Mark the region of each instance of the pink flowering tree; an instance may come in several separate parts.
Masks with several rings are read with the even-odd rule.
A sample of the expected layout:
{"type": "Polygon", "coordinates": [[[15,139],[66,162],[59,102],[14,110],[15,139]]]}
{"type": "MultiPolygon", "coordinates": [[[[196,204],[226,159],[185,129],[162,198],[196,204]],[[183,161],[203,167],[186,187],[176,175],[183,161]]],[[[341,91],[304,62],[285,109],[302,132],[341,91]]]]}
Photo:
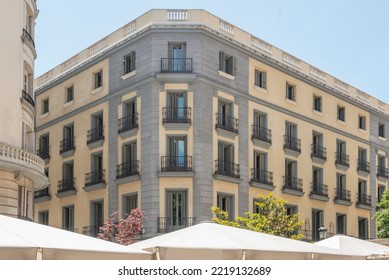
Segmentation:
{"type": "Polygon", "coordinates": [[[103,226],[99,228],[100,231],[98,235],[98,238],[109,241],[124,245],[128,245],[134,243],[135,237],[141,233],[142,229],[142,223],[144,218],[145,218],[144,214],[140,209],[136,208],[137,209],[133,209],[126,219],[120,219],[118,223],[114,223],[117,212],[113,213],[107,220],[107,223],[103,226]]]}

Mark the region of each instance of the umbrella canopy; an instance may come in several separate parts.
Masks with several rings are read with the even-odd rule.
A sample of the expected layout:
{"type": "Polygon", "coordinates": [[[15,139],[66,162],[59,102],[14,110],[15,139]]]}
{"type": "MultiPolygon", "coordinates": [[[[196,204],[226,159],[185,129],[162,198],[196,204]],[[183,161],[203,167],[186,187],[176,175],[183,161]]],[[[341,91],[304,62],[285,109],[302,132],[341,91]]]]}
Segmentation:
{"type": "Polygon", "coordinates": [[[314,258],[323,259],[352,259],[353,257],[340,253],[333,249],[317,246],[304,242],[257,232],[221,225],[210,222],[203,222],[203,223],[162,235],[130,245],[127,247],[142,249],[156,253],[157,258],[174,260],[179,259],[258,259],[310,259],[314,258]]]}
{"type": "Polygon", "coordinates": [[[36,259],[42,259],[46,260],[51,259],[63,260],[68,259],[73,260],[84,259],[88,260],[103,259],[151,259],[152,255],[150,253],[137,249],[130,250],[125,246],[102,240],[71,232],[47,226],[2,215],[0,215],[0,259],[6,259],[10,260],[23,259],[27,260],[36,259]]]}
{"type": "Polygon", "coordinates": [[[371,242],[359,239],[352,237],[341,235],[335,235],[335,236],[325,239],[316,243],[318,245],[338,250],[346,254],[350,254],[360,256],[364,256],[366,257],[374,254],[377,255],[382,255],[389,254],[389,247],[371,242]]]}

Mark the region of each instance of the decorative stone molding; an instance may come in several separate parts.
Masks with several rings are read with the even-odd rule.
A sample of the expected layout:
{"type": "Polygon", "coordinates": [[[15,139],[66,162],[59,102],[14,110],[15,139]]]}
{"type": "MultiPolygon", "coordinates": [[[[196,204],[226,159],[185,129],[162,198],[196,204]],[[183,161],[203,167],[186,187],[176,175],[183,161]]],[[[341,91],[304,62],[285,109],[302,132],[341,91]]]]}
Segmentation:
{"type": "Polygon", "coordinates": [[[310,75],[311,75],[321,80],[326,81],[326,73],[312,66],[311,65],[309,71],[310,75]]]}
{"type": "Polygon", "coordinates": [[[364,101],[368,101],[370,97],[369,95],[359,90],[357,90],[357,96],[361,99],[366,100],[364,101]]]}
{"type": "Polygon", "coordinates": [[[34,154],[28,152],[22,149],[4,144],[0,144],[0,157],[3,158],[11,160],[11,161],[20,162],[30,165],[33,165],[42,170],[42,172],[44,171],[44,167],[45,163],[40,157],[34,154]]]}
{"type": "Polygon", "coordinates": [[[123,27],[124,31],[125,36],[126,35],[137,29],[137,24],[135,19],[134,21],[132,21],[123,27]]]}
{"type": "Polygon", "coordinates": [[[37,79],[37,85],[41,85],[42,84],[46,81],[53,77],[54,73],[54,72],[55,71],[51,70],[47,72],[41,76],[37,79]]]}
{"type": "Polygon", "coordinates": [[[219,19],[219,29],[229,34],[234,35],[234,26],[231,24],[223,20],[219,19]]]}
{"type": "Polygon", "coordinates": [[[187,10],[168,10],[167,13],[167,20],[170,21],[187,21],[188,19],[188,14],[187,10]]]}
{"type": "Polygon", "coordinates": [[[271,45],[260,39],[253,36],[251,36],[251,45],[271,55],[272,53],[272,45],[271,45]]]}
{"type": "Polygon", "coordinates": [[[287,63],[299,69],[301,68],[301,60],[285,52],[283,52],[282,55],[282,60],[287,63]]]}
{"type": "Polygon", "coordinates": [[[213,91],[213,95],[214,97],[218,97],[218,89],[215,89],[214,87],[213,91]]]}
{"type": "Polygon", "coordinates": [[[78,54],[74,56],[67,60],[61,64],[61,70],[64,71],[68,69],[77,64],[78,64],[79,60],[79,56],[78,54]]]}
{"type": "Polygon", "coordinates": [[[108,46],[108,37],[106,37],[96,43],[90,47],[88,49],[88,56],[90,56],[102,50],[108,46]]]}
{"type": "Polygon", "coordinates": [[[337,88],[347,92],[349,91],[349,85],[337,79],[335,79],[334,82],[334,86],[337,88]]]}

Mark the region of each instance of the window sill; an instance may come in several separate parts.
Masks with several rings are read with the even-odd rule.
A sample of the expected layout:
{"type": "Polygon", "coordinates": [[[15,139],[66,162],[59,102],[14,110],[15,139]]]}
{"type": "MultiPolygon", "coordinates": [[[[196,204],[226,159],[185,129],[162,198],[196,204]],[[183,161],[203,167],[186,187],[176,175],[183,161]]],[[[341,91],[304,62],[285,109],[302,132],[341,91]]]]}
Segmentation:
{"type": "Polygon", "coordinates": [[[323,113],[320,111],[318,111],[314,109],[312,109],[312,112],[317,115],[322,116],[323,116],[323,113]]]}
{"type": "Polygon", "coordinates": [[[341,120],[337,119],[337,121],[340,125],[341,124],[345,126],[346,124],[346,122],[341,120]]]}
{"type": "Polygon", "coordinates": [[[218,70],[219,75],[223,77],[227,78],[231,80],[234,80],[235,78],[235,76],[220,70],[218,70]]]}
{"type": "Polygon", "coordinates": [[[90,94],[93,95],[98,93],[102,91],[104,87],[102,86],[99,87],[94,89],[93,89],[90,94]]]}
{"type": "Polygon", "coordinates": [[[378,136],[378,139],[382,141],[386,141],[386,138],[382,137],[383,136],[378,136]]]}
{"type": "Polygon", "coordinates": [[[290,100],[292,99],[285,98],[285,101],[290,104],[297,106],[298,105],[296,101],[294,100],[290,100]]]}
{"type": "Polygon", "coordinates": [[[364,133],[362,134],[367,134],[367,133],[366,129],[361,129],[360,127],[359,130],[358,128],[359,132],[364,133]]]}
{"type": "Polygon", "coordinates": [[[136,74],[136,70],[134,70],[121,76],[121,79],[124,80],[125,80],[135,75],[136,74]]]}
{"type": "Polygon", "coordinates": [[[74,104],[74,100],[70,100],[72,101],[69,101],[65,103],[64,103],[63,107],[65,108],[73,104],[74,104]]]}
{"type": "Polygon", "coordinates": [[[39,118],[42,118],[40,119],[45,118],[49,115],[49,112],[46,113],[42,114],[41,114],[39,118]]]}
{"type": "Polygon", "coordinates": [[[260,87],[261,86],[254,85],[254,89],[258,91],[260,91],[267,94],[269,93],[268,90],[268,89],[260,87]]]}

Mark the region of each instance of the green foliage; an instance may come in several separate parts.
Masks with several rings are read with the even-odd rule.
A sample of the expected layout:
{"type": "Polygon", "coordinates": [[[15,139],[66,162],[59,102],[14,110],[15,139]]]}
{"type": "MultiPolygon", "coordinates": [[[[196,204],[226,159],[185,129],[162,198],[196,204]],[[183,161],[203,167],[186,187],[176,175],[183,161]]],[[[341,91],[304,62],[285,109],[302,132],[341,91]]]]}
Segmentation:
{"type": "Polygon", "coordinates": [[[258,213],[254,213],[246,212],[244,217],[238,216],[235,221],[229,220],[227,212],[223,211],[217,207],[211,207],[214,217],[212,220],[219,224],[236,227],[269,234],[297,239],[302,239],[304,234],[296,234],[303,223],[303,221],[298,221],[299,214],[288,215],[285,206],[286,200],[278,199],[271,193],[267,196],[258,195],[259,201],[255,202],[255,204],[258,209],[258,213]]]}
{"type": "Polygon", "coordinates": [[[377,228],[378,228],[377,235],[380,238],[389,238],[389,190],[386,190],[382,195],[381,200],[377,205],[379,207],[379,211],[372,218],[376,220],[377,228]]]}

